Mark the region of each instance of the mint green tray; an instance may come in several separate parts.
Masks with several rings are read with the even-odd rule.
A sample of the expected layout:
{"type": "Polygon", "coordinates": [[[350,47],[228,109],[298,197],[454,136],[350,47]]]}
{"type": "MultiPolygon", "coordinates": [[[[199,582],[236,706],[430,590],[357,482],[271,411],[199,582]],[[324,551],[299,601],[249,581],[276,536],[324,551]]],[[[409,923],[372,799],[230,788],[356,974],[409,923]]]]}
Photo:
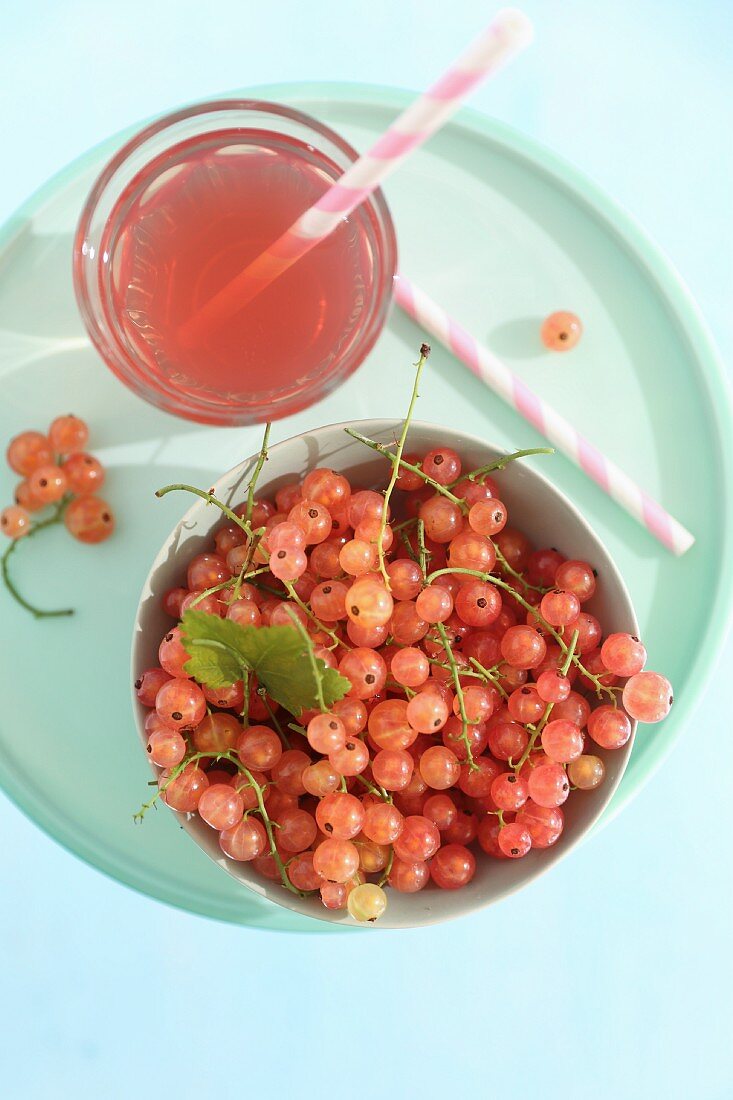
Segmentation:
{"type": "MultiPolygon", "coordinates": [[[[467,110],[391,178],[386,189],[398,230],[402,268],[491,346],[684,522],[698,536],[695,548],[679,561],[668,555],[562,456],[536,460],[584,512],[609,545],[629,584],[653,666],[673,678],[678,700],[664,726],[641,728],[628,770],[605,820],[637,793],[682,733],[702,692],[726,627],[731,600],[731,416],[724,376],[696,308],[677,277],[633,222],[575,170],[513,131],[467,110]],[[574,309],[587,328],[579,348],[563,356],[544,354],[538,342],[539,319],[556,308],[574,309]]],[[[128,653],[137,598],[151,559],[183,507],[182,500],[153,501],[153,489],[176,479],[205,484],[257,448],[257,431],[202,428],[173,419],[137,401],[102,367],[82,333],[70,281],[71,238],[80,207],[97,171],[126,135],[118,135],[62,171],[24,205],[0,233],[0,440],[72,409],[92,422],[93,445],[110,469],[107,494],[119,517],[119,532],[108,544],[87,549],[56,530],[23,547],[14,564],[17,582],[43,605],[77,606],[74,619],[36,623],[0,592],[0,782],[12,799],[58,842],[114,878],[163,901],[219,919],[272,929],[322,931],[328,926],[297,916],[251,895],[206,859],[164,809],[134,827],[131,814],[145,797],[150,776],[129,714],[128,653]]],[[[396,312],[368,362],[344,387],[314,408],[275,426],[275,439],[324,423],[403,412],[420,332],[396,312]]],[[[510,447],[535,445],[539,437],[443,350],[435,348],[418,418],[444,422],[510,447]]],[[[256,95],[287,101],[321,118],[363,149],[409,98],[405,93],[371,87],[308,84],[259,88],[256,95]]],[[[12,476],[3,471],[0,499],[10,499],[12,476]]]]}

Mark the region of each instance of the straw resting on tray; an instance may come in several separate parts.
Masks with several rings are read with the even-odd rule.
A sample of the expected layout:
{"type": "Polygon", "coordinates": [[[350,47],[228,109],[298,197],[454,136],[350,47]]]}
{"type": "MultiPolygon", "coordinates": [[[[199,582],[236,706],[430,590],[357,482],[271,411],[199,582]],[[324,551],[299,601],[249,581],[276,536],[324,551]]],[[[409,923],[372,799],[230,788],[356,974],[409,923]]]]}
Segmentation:
{"type": "Polygon", "coordinates": [[[480,343],[422,290],[403,275],[398,275],[395,287],[395,300],[416,323],[447,347],[482,381],[587,474],[614,500],[639,522],[674,555],[684,554],[694,543],[694,536],[611,460],[605,456],[567,420],[535,393],[485,346],[480,343]]]}

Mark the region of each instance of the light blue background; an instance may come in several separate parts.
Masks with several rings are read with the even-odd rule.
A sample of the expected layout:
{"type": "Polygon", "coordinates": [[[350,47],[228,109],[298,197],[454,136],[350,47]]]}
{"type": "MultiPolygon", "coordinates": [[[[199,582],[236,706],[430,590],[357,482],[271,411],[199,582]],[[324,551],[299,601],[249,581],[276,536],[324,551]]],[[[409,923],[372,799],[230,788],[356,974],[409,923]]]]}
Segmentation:
{"type": "MultiPolygon", "coordinates": [[[[716,1100],[733,1096],[731,782],[729,645],[707,697],[669,762],[624,814],[537,884],[478,917],[421,932],[345,937],[284,936],[219,925],[157,905],[102,877],[61,850],[0,797],[0,1093],[13,1099],[126,1098],[161,1093],[178,1099],[344,1095],[348,1100],[477,1097],[716,1100]]],[[[487,20],[493,6],[471,0],[371,0],[366,5],[333,0],[205,0],[29,0],[1,5],[0,220],[49,175],[112,131],[180,103],[249,83],[336,78],[423,87],[487,20]]],[[[527,55],[472,102],[542,141],[576,163],[629,208],[664,248],[695,292],[725,356],[730,359],[733,288],[733,78],[733,5],[727,0],[527,0],[526,9],[536,20],[537,42],[527,55]]]]}

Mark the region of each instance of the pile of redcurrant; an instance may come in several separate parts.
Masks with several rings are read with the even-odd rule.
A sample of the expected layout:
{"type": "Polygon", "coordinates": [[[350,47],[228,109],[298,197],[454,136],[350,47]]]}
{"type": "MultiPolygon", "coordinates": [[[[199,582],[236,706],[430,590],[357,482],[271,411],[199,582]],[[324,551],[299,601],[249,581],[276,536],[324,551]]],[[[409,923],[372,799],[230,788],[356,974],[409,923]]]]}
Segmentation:
{"type": "Polygon", "coordinates": [[[25,431],[13,438],[8,445],[6,456],[9,467],[22,478],[14,490],[15,503],[0,511],[0,532],[15,542],[53,524],[63,522],[71,535],[81,542],[93,544],[107,539],[114,531],[114,517],[110,506],[96,494],[104,483],[105,471],[99,460],[85,450],[89,436],[88,425],[81,419],[71,414],[55,418],[46,435],[36,431],[25,431]]]}
{"type": "Polygon", "coordinates": [[[159,666],[141,671],[135,688],[145,708],[149,758],[159,768],[158,793],[172,809],[199,817],[217,833],[223,854],[298,893],[315,893],[329,910],[347,909],[356,920],[375,920],[386,908],[385,885],[407,894],[431,887],[455,891],[471,882],[481,851],[496,860],[518,859],[556,844],[563,830],[563,805],[574,790],[583,799],[604,780],[603,751],[620,749],[632,735],[632,719],[655,723],[667,715],[672,701],[670,682],[645,668],[645,645],[625,632],[609,634],[587,607],[599,582],[591,565],[550,547],[535,548],[510,518],[491,467],[465,473],[459,453],[438,444],[425,455],[380,451],[393,462],[394,484],[382,491],[354,486],[344,474],[322,468],[253,502],[245,527],[229,519],[216,530],[210,546],[189,561],[180,585],[164,594],[163,607],[173,622],[159,644],[159,666]],[[301,623],[317,657],[348,680],[348,694],[328,711],[302,712],[294,723],[254,682],[213,690],[190,679],[180,620],[190,606],[252,628],[301,623]]]}

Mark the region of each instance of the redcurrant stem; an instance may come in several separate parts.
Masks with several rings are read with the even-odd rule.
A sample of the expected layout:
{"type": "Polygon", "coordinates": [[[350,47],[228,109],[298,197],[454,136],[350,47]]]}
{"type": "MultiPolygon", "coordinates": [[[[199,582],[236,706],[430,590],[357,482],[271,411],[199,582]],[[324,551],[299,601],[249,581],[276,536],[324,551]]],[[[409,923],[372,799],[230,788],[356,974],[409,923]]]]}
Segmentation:
{"type": "Polygon", "coordinates": [[[468,734],[468,728],[470,724],[465,707],[465,701],[458,668],[450,641],[443,623],[437,623],[436,627],[447,655],[455,688],[456,697],[458,701],[461,721],[461,739],[465,745],[467,762],[471,771],[478,770],[478,766],[475,762],[468,734]]]}
{"type": "MultiPolygon", "coordinates": [[[[514,768],[517,774],[528,758],[548,721],[555,703],[551,702],[546,705],[540,720],[534,728],[524,752],[514,768]]],[[[579,631],[575,630],[572,635],[570,644],[567,648],[564,661],[559,670],[560,675],[566,676],[573,659],[579,635],[579,631]]]]}
{"type": "MultiPolygon", "coordinates": [[[[401,449],[396,453],[390,450],[385,444],[381,444],[364,436],[353,429],[346,429],[346,433],[391,460],[393,464],[393,474],[400,466],[413,472],[438,493],[450,500],[458,506],[464,515],[470,510],[466,502],[450,491],[465,476],[471,480],[495,470],[503,470],[511,461],[536,454],[554,454],[554,448],[534,448],[519,450],[505,456],[456,479],[446,487],[436,481],[424,472],[420,466],[405,461],[401,456],[401,449]]],[[[494,546],[497,558],[508,573],[518,579],[527,588],[544,593],[547,589],[532,585],[517,571],[510,565],[495,543],[494,546]]],[[[404,529],[416,522],[414,517],[395,526],[394,530],[399,533],[413,560],[418,560],[408,540],[404,535],[404,529]]]]}
{"type": "Polygon", "coordinates": [[[333,643],[342,646],[349,651],[352,647],[345,642],[331,629],[320,621],[309,607],[298,595],[291,581],[283,581],[285,587],[290,597],[303,611],[318,628],[322,632],[332,639],[333,643]]]}
{"type": "Polygon", "coordinates": [[[416,554],[404,530],[399,530],[398,535],[405,546],[411,559],[417,563],[418,559],[416,554]]]}
{"type": "Polygon", "coordinates": [[[381,786],[373,784],[362,775],[358,774],[354,777],[373,794],[386,802],[391,804],[393,800],[391,795],[381,786]]]}
{"type": "Polygon", "coordinates": [[[353,438],[381,454],[392,462],[394,469],[404,468],[419,476],[426,484],[433,488],[436,492],[450,500],[459,507],[464,514],[469,510],[466,502],[454,494],[447,488],[425,473],[419,466],[401,458],[401,452],[398,445],[397,451],[391,450],[389,445],[380,443],[365,436],[353,429],[348,428],[344,431],[353,438]]]}
{"type": "Polygon", "coordinates": [[[254,538],[254,533],[249,523],[211,493],[190,485],[181,483],[176,483],[164,487],[156,491],[155,496],[161,498],[173,491],[184,491],[194,494],[207,502],[216,506],[234,523],[242,529],[250,538],[254,538]]]}
{"type": "MultiPolygon", "coordinates": [[[[410,402],[395,453],[387,452],[392,460],[392,471],[387,490],[385,491],[377,543],[379,562],[379,568],[388,590],[390,589],[390,582],[386,567],[384,548],[384,536],[388,520],[390,499],[399,475],[400,464],[407,436],[415,405],[419,395],[419,383],[425,364],[430,353],[430,346],[424,343],[421,347],[419,359],[416,365],[416,370],[410,402]]],[[[351,429],[346,429],[347,433],[352,434],[351,429]]],[[[380,445],[376,444],[378,450],[380,445]]]]}
{"type": "Polygon", "coordinates": [[[500,682],[500,677],[495,669],[487,669],[479,663],[476,658],[469,658],[470,662],[481,676],[487,680],[495,687],[506,701],[510,697],[500,682]]]}
{"type": "Polygon", "coordinates": [[[570,644],[567,648],[565,659],[560,669],[560,672],[563,677],[566,677],[571,663],[572,662],[579,635],[579,631],[575,630],[572,635],[570,644]]]}
{"type": "Polygon", "coordinates": [[[241,586],[244,582],[244,575],[246,568],[246,563],[245,563],[236,578],[234,584],[232,599],[230,602],[234,602],[238,601],[241,588],[241,586]]]}
{"type": "Polygon", "coordinates": [[[477,478],[495,471],[501,471],[511,462],[521,458],[536,455],[550,455],[555,453],[554,448],[529,448],[509,453],[501,458],[460,476],[448,485],[450,489],[460,481],[466,478],[473,481],[477,478]]]}
{"type": "Polygon", "coordinates": [[[268,446],[271,427],[271,422],[267,422],[265,426],[264,434],[259,455],[254,471],[248,486],[246,512],[246,519],[248,524],[250,524],[254,503],[254,494],[256,485],[264,464],[267,460],[268,456],[268,446]]]}
{"type": "Polygon", "coordinates": [[[394,858],[394,846],[390,844],[387,862],[385,866],[383,874],[379,881],[379,884],[382,888],[387,882],[392,869],[394,858]]]}
{"type": "Polygon", "coordinates": [[[249,582],[252,578],[269,572],[269,568],[266,564],[248,572],[241,571],[241,583],[249,582]]]}
{"type": "Polygon", "coordinates": [[[262,789],[249,770],[237,761],[237,766],[244,774],[255,792],[258,804],[259,813],[263,820],[269,843],[271,853],[279,872],[282,885],[291,892],[300,897],[309,896],[309,893],[301,891],[294,887],[288,877],[286,868],[276,848],[273,831],[273,823],[269,817],[264,801],[262,789]]]}
{"type": "MultiPolygon", "coordinates": [[[[9,571],[9,562],[21,539],[16,539],[11,541],[0,559],[0,568],[5,586],[10,594],[18,604],[33,615],[36,619],[56,617],[66,617],[74,614],[74,609],[45,610],[37,608],[22,596],[12,580],[9,571]]],[[[61,521],[65,510],[72,498],[68,497],[59,502],[52,516],[33,524],[23,540],[29,539],[40,531],[61,521]]]]}
{"type": "MultiPolygon", "coordinates": [[[[247,555],[240,572],[243,581],[253,562],[256,551],[262,541],[265,528],[263,527],[254,531],[248,546],[247,555]]],[[[240,580],[235,587],[235,591],[238,597],[241,581],[240,580]]],[[[265,566],[256,572],[268,572],[268,566],[265,566]]]]}
{"type": "MultiPolygon", "coordinates": [[[[133,815],[133,821],[141,824],[148,810],[156,804],[161,795],[163,795],[170,785],[185,769],[190,764],[194,764],[204,758],[213,759],[217,761],[223,758],[230,758],[231,754],[227,752],[203,751],[187,754],[181,762],[173,767],[165,783],[161,787],[155,779],[148,785],[156,785],[157,789],[152,798],[141,806],[139,810],[133,815]]],[[[235,758],[234,762],[239,763],[235,758]]]]}
{"type": "Polygon", "coordinates": [[[199,591],[189,605],[189,609],[193,609],[208,596],[216,593],[232,586],[235,582],[235,578],[231,577],[226,580],[215,585],[205,590],[199,591]]]}
{"type": "MultiPolygon", "coordinates": [[[[389,458],[393,461],[393,471],[400,465],[416,474],[427,484],[457,505],[465,515],[470,509],[465,500],[456,496],[449,490],[462,479],[457,479],[447,487],[440,484],[428,475],[417,465],[407,462],[401,458],[401,450],[396,454],[386,446],[364,436],[352,429],[346,429],[347,434],[389,458]]],[[[492,470],[504,469],[510,461],[534,454],[554,454],[554,448],[535,448],[517,451],[476,470],[467,476],[471,479],[492,470]]],[[[525,588],[545,593],[548,589],[533,585],[526,581],[522,574],[512,567],[496,544],[492,539],[497,559],[505,571],[522,583],[525,588]]],[[[394,530],[399,532],[413,560],[419,561],[404,533],[404,529],[415,522],[419,525],[422,521],[412,518],[397,525],[394,530]]]]}
{"type": "Polygon", "coordinates": [[[531,584],[524,578],[523,574],[512,567],[500,549],[493,540],[491,540],[495,551],[497,560],[500,564],[503,570],[521,582],[525,589],[530,589],[544,594],[551,589],[531,584]]]}
{"type": "Polygon", "coordinates": [[[261,696],[266,707],[270,718],[286,748],[289,750],[291,746],[290,740],[285,733],[283,728],[274,711],[270,704],[267,694],[263,689],[258,689],[258,694],[262,692],[261,696]]]}
{"type": "Polygon", "coordinates": [[[342,792],[347,793],[347,787],[345,777],[341,775],[339,786],[339,790],[342,792]]]}
{"type": "Polygon", "coordinates": [[[173,768],[165,784],[161,786],[154,781],[150,781],[148,785],[157,785],[157,788],[151,799],[141,805],[138,811],[133,814],[133,822],[141,825],[147,812],[155,806],[160,796],[162,795],[173,780],[177,778],[188,764],[194,761],[194,756],[187,757],[173,768]]]}
{"type": "Polygon", "coordinates": [[[321,713],[327,713],[327,709],[323,695],[322,678],[314,652],[313,645],[309,636],[305,628],[294,613],[291,608],[286,608],[286,612],[290,618],[294,626],[300,635],[306,647],[309,660],[313,674],[316,686],[316,699],[320,709],[321,713]]]}
{"type": "MultiPolygon", "coordinates": [[[[448,567],[436,571],[429,575],[427,579],[428,585],[439,576],[450,574],[470,575],[501,588],[509,593],[514,600],[531,613],[544,630],[554,638],[566,657],[570,648],[560,634],[538,613],[537,609],[526,600],[508,583],[493,574],[466,568],[448,567]]],[[[605,692],[615,699],[613,689],[605,686],[600,681],[599,677],[589,672],[573,651],[571,661],[578,669],[595,687],[596,693],[599,697],[605,692]]]]}
{"type": "Polygon", "coordinates": [[[426,576],[427,563],[429,555],[425,545],[425,527],[423,519],[418,519],[417,526],[417,535],[419,559],[418,562],[423,578],[426,576]]]}
{"type": "Polygon", "coordinates": [[[416,692],[407,686],[400,683],[392,678],[388,677],[385,682],[385,686],[397,691],[404,693],[408,700],[414,697],[416,692]]]}
{"type": "Polygon", "coordinates": [[[275,846],[273,827],[276,823],[272,822],[266,810],[262,789],[248,769],[244,767],[238,757],[232,751],[214,752],[191,753],[173,769],[164,785],[159,787],[154,796],[148,803],[144,803],[134,817],[136,823],[141,822],[146,812],[153,806],[168,787],[190,764],[194,764],[203,758],[213,759],[216,763],[224,758],[235,765],[239,772],[245,775],[256,796],[258,806],[257,811],[262,818],[268,839],[271,854],[278,868],[282,884],[286,889],[300,897],[309,896],[309,893],[297,890],[289,880],[285,866],[275,846]]]}
{"type": "Polygon", "coordinates": [[[248,566],[246,562],[237,578],[231,577],[224,581],[207,589],[197,593],[195,597],[189,605],[189,609],[193,609],[208,596],[233,586],[236,600],[242,583],[252,577],[268,571],[266,565],[249,573],[244,572],[248,566]]]}
{"type": "MultiPolygon", "coordinates": [[[[450,672],[450,666],[448,663],[439,661],[437,658],[432,658],[428,657],[427,659],[429,664],[433,666],[439,667],[450,672]]],[[[476,679],[483,679],[484,677],[479,674],[479,672],[462,669],[461,672],[461,676],[465,676],[472,677],[476,679]]]]}
{"type": "Polygon", "coordinates": [[[250,688],[250,669],[243,664],[241,664],[243,688],[243,696],[242,723],[244,728],[248,728],[249,724],[250,688]]]}
{"type": "MultiPolygon", "coordinates": [[[[259,581],[250,581],[250,578],[257,574],[253,573],[247,575],[246,579],[256,588],[282,600],[285,594],[282,590],[273,587],[259,581]]],[[[267,567],[263,567],[263,572],[269,571],[267,567]]],[[[256,572],[259,573],[260,569],[256,572]]]]}

